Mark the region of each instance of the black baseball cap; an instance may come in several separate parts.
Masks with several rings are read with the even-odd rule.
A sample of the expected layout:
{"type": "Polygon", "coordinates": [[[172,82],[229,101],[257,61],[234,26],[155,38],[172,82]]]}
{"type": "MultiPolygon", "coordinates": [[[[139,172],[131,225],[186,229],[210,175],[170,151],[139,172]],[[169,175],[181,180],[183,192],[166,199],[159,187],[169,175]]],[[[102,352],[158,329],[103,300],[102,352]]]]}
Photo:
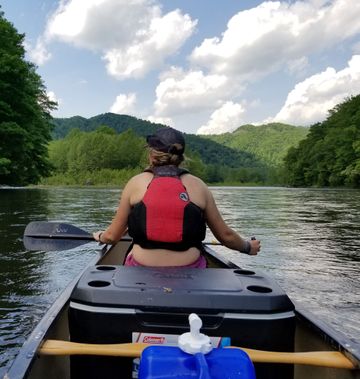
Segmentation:
{"type": "Polygon", "coordinates": [[[174,154],[179,155],[183,155],[185,148],[185,140],[182,133],[170,127],[164,127],[159,129],[152,135],[147,136],[146,139],[148,146],[154,149],[162,152],[174,154]]]}

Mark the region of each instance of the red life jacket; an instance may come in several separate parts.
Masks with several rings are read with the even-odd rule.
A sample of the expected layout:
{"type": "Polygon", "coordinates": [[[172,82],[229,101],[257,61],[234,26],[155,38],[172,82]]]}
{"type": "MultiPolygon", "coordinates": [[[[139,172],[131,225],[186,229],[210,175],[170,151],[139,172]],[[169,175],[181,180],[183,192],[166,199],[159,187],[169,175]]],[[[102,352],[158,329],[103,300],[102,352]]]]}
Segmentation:
{"type": "Polygon", "coordinates": [[[128,233],[133,238],[133,242],[144,248],[150,249],[155,248],[162,248],[170,250],[183,251],[193,246],[200,247],[205,237],[206,227],[203,210],[191,201],[185,187],[181,181],[180,176],[189,171],[170,165],[168,166],[160,166],[148,171],[153,172],[154,176],[148,187],[146,192],[142,200],[133,206],[128,218],[128,233]]]}

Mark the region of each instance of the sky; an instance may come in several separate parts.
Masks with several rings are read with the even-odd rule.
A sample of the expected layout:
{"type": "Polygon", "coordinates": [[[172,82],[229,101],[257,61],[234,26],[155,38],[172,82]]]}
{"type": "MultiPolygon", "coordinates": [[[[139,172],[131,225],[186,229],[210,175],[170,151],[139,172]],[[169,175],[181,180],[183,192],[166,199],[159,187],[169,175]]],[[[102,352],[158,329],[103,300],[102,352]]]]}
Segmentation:
{"type": "Polygon", "coordinates": [[[255,0],[0,0],[1,9],[20,33],[25,33],[26,59],[36,64],[50,98],[58,102],[58,109],[51,114],[55,117],[70,117],[78,115],[88,118],[107,112],[130,115],[142,119],[165,124],[187,133],[206,134],[218,134],[232,131],[244,124],[263,124],[271,122],[281,122],[299,126],[308,126],[325,119],[330,109],[347,98],[360,93],[360,0],[346,0],[259,1],[255,0]]]}

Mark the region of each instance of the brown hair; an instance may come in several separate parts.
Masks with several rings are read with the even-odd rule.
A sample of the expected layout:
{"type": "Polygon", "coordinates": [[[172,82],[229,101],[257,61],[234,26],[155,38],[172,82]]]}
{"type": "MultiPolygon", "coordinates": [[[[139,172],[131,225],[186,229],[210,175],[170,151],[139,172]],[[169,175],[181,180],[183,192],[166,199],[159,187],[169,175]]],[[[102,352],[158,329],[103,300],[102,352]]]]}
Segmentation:
{"type": "Polygon", "coordinates": [[[153,148],[149,148],[149,153],[151,156],[152,160],[151,167],[157,166],[170,165],[174,165],[179,166],[184,160],[184,155],[180,155],[162,152],[154,149],[153,148]]]}

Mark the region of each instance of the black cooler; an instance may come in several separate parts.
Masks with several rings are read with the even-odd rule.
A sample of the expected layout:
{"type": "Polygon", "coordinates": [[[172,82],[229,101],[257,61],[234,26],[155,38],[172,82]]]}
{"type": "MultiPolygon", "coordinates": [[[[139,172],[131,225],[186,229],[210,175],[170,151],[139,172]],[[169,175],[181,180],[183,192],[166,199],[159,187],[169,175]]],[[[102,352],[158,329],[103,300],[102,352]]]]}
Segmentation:
{"type": "MultiPolygon", "coordinates": [[[[71,341],[87,343],[124,343],[133,341],[133,333],[146,333],[178,335],[189,331],[188,317],[190,313],[197,313],[204,323],[201,332],[209,336],[231,337],[231,345],[263,350],[280,351],[294,351],[295,318],[293,304],[281,288],[273,280],[262,273],[239,269],[172,269],[114,266],[95,266],[88,269],[81,278],[72,295],[69,312],[69,324],[71,341]]],[[[71,378],[131,378],[133,361],[129,358],[82,356],[72,356],[71,361],[71,378]]],[[[257,378],[292,378],[294,369],[291,365],[255,364],[257,378]]]]}

